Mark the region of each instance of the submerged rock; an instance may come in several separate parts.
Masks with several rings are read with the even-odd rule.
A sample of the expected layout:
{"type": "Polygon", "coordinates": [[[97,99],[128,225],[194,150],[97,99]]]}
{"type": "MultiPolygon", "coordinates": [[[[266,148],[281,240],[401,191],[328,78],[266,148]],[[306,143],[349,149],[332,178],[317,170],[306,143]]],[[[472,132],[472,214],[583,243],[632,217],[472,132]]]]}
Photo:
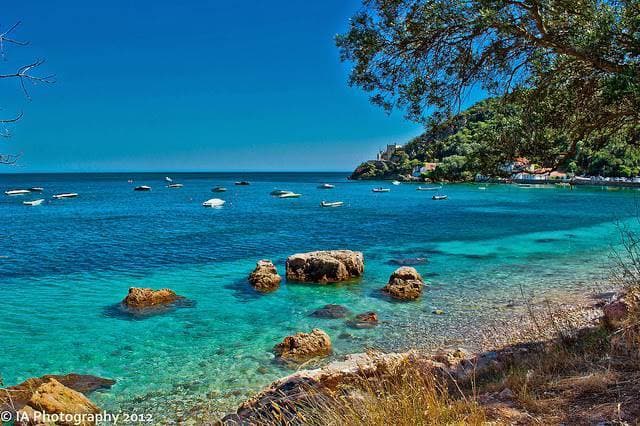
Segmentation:
{"type": "Polygon", "coordinates": [[[126,308],[133,309],[142,309],[152,307],[168,305],[184,298],[182,296],[178,296],[176,293],[169,289],[154,290],[150,288],[140,288],[132,287],[122,303],[126,308]]]}
{"type": "Polygon", "coordinates": [[[347,325],[353,328],[360,328],[358,329],[367,328],[372,328],[378,325],[378,317],[375,312],[371,311],[372,312],[367,312],[356,315],[355,318],[347,322],[347,325]]]}
{"type": "Polygon", "coordinates": [[[329,251],[319,251],[295,254],[289,257],[286,262],[286,275],[288,280],[303,282],[328,283],[339,282],[362,276],[364,269],[364,258],[361,252],[346,250],[331,250],[329,251]]]}
{"type": "Polygon", "coordinates": [[[325,318],[332,319],[343,318],[349,315],[350,311],[345,307],[340,305],[334,304],[328,304],[323,307],[316,310],[309,316],[320,318],[325,318]]]}
{"type": "Polygon", "coordinates": [[[280,275],[279,275],[275,266],[270,260],[259,260],[257,263],[255,268],[249,277],[249,281],[256,290],[262,292],[268,292],[276,290],[279,286],[282,279],[280,275]]]}
{"type": "Polygon", "coordinates": [[[309,333],[298,333],[292,336],[288,336],[280,343],[274,347],[274,351],[279,358],[285,361],[302,362],[306,361],[312,358],[328,356],[331,352],[332,347],[330,339],[326,332],[319,329],[314,329],[309,333]]]}
{"type": "Polygon", "coordinates": [[[408,267],[404,266],[397,269],[392,274],[389,279],[388,284],[381,290],[385,293],[394,298],[402,300],[412,300],[417,299],[421,295],[424,285],[424,281],[419,273],[412,267],[408,267]]]}
{"type": "Polygon", "coordinates": [[[427,258],[423,257],[418,257],[414,258],[405,258],[391,259],[388,263],[403,266],[410,266],[424,264],[428,262],[427,258]]]}

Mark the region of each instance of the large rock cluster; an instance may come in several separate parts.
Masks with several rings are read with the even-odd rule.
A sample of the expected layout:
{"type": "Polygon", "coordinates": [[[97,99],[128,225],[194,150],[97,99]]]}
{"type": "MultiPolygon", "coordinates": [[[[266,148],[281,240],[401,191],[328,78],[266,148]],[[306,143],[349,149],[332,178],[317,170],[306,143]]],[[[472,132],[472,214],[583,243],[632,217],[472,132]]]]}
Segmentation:
{"type": "Polygon", "coordinates": [[[321,283],[321,284],[345,281],[359,277],[364,273],[364,257],[361,252],[346,250],[332,250],[328,251],[317,251],[306,253],[295,254],[289,257],[286,262],[286,279],[291,281],[321,283]]]}

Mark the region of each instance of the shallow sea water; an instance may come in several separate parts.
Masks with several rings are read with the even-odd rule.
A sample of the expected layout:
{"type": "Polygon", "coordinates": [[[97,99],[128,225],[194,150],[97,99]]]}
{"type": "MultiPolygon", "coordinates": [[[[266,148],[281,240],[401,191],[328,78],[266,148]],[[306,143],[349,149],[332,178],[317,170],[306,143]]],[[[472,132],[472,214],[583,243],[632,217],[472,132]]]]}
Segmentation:
{"type": "Polygon", "coordinates": [[[206,403],[213,410],[228,408],[276,378],[290,371],[274,362],[271,348],[286,335],[320,326],[329,333],[334,343],[335,357],[372,347],[395,350],[468,338],[480,326],[508,313],[504,306],[520,296],[521,287],[534,295],[591,288],[594,282],[607,278],[610,248],[618,242],[617,222],[634,223],[639,192],[633,190],[607,191],[600,188],[525,188],[491,184],[486,191],[475,185],[444,185],[447,201],[433,201],[431,192],[415,191],[416,185],[347,181],[342,173],[172,174],[184,188],[166,189],[162,174],[84,174],[0,175],[0,188],[45,187],[46,204],[36,207],[23,206],[21,201],[41,196],[0,197],[0,217],[4,226],[0,239],[0,329],[5,340],[0,355],[0,375],[8,386],[32,376],[73,372],[92,374],[118,380],[111,390],[94,394],[93,399],[107,411],[132,410],[154,412],[157,422],[188,416],[192,406],[206,403]],[[283,276],[285,257],[296,252],[340,248],[359,250],[365,253],[365,277],[352,283],[323,286],[284,283],[274,294],[257,295],[245,280],[259,258],[272,258],[283,276]],[[142,319],[124,315],[115,307],[131,286],[170,287],[193,302],[190,306],[142,319]],[[429,288],[419,302],[399,303],[386,299],[378,292],[394,269],[393,259],[425,257],[429,262],[415,266],[429,281],[429,288]],[[342,319],[330,320],[309,317],[310,312],[328,303],[342,304],[354,312],[377,311],[382,324],[375,329],[351,330],[342,319]],[[300,199],[278,199],[268,195],[275,188],[303,193],[300,199]],[[228,201],[221,209],[204,209],[200,203],[216,196],[228,201]],[[51,200],[52,193],[79,192],[78,199],[51,200]],[[319,208],[321,200],[346,202],[342,208],[319,208]],[[371,188],[381,185],[392,187],[391,193],[372,193],[371,188]],[[133,185],[152,185],[151,192],[133,192],[133,185]],[[209,190],[216,185],[227,186],[228,192],[216,195],[209,190]],[[234,180],[249,179],[251,186],[234,186],[234,180]],[[337,185],[330,191],[316,188],[324,182],[337,185]],[[446,315],[432,315],[433,309],[443,309],[446,315]]]}

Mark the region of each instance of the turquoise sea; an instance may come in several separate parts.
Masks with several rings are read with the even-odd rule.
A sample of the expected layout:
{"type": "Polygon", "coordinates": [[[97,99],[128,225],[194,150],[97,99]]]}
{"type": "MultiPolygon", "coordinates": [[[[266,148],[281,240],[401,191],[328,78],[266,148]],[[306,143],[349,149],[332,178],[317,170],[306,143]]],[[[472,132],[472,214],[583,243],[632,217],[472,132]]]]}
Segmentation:
{"type": "Polygon", "coordinates": [[[372,347],[393,350],[468,338],[495,319],[508,315],[510,300],[519,299],[521,288],[534,295],[591,288],[595,281],[607,278],[610,248],[618,241],[617,221],[634,223],[639,192],[632,190],[609,191],[602,188],[521,188],[510,185],[444,185],[447,201],[431,201],[432,192],[416,191],[416,185],[346,181],[346,173],[297,173],[171,174],[184,188],[166,189],[163,173],[146,174],[30,174],[0,175],[1,190],[39,186],[47,202],[37,207],[23,206],[23,200],[39,198],[40,194],[0,198],[0,216],[4,225],[0,239],[0,329],[3,337],[0,372],[5,385],[13,385],[33,376],[73,372],[91,374],[118,380],[113,388],[92,397],[104,409],[154,412],[157,422],[187,416],[191,407],[205,403],[213,411],[228,408],[276,378],[291,371],[274,362],[271,350],[285,335],[318,327],[325,329],[334,341],[335,357],[372,347]],[[361,280],[348,284],[321,286],[284,283],[277,292],[263,296],[254,292],[245,280],[259,258],[272,258],[283,276],[285,257],[296,252],[342,248],[361,250],[365,255],[366,273],[361,280]],[[194,302],[189,306],[144,319],[125,316],[116,307],[131,286],[170,288],[194,302]],[[378,292],[394,269],[393,259],[426,257],[429,262],[415,266],[431,283],[421,300],[409,303],[389,301],[378,292]],[[377,311],[382,324],[375,329],[353,330],[342,321],[311,318],[309,313],[327,303],[343,304],[354,312],[377,311]],[[300,199],[276,199],[268,193],[277,188],[303,193],[300,199]],[[216,196],[228,201],[221,209],[204,209],[200,203],[216,196]],[[60,192],[78,192],[76,199],[52,200],[51,195],[60,192]],[[346,202],[342,208],[319,208],[321,200],[346,202]],[[382,185],[392,188],[390,193],[372,193],[371,188],[382,185]],[[133,192],[134,185],[151,185],[151,192],[133,192]],[[213,195],[211,187],[225,185],[229,192],[213,195]],[[330,191],[316,188],[324,182],[337,185],[330,191]],[[233,186],[236,180],[249,180],[250,186],[233,186]],[[432,315],[435,308],[444,310],[446,315],[432,315]]]}

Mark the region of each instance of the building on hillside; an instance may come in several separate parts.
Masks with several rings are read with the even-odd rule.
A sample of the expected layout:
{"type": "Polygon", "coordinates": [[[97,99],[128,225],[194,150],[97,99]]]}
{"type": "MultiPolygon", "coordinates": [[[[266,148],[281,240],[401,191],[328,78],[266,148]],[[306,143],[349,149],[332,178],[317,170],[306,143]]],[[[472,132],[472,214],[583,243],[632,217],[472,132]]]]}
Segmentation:
{"type": "Polygon", "coordinates": [[[420,165],[414,167],[413,172],[412,171],[413,176],[417,177],[427,173],[432,172],[438,167],[438,163],[434,162],[425,162],[424,164],[420,165]]]}
{"type": "Polygon", "coordinates": [[[506,163],[501,167],[501,170],[506,173],[511,174],[523,172],[532,171],[535,167],[527,158],[521,157],[517,157],[512,162],[506,163]]]}
{"type": "Polygon", "coordinates": [[[393,157],[396,153],[397,151],[403,149],[402,145],[396,144],[387,144],[386,149],[384,150],[380,150],[377,155],[377,159],[378,161],[382,160],[391,161],[393,157]]]}

